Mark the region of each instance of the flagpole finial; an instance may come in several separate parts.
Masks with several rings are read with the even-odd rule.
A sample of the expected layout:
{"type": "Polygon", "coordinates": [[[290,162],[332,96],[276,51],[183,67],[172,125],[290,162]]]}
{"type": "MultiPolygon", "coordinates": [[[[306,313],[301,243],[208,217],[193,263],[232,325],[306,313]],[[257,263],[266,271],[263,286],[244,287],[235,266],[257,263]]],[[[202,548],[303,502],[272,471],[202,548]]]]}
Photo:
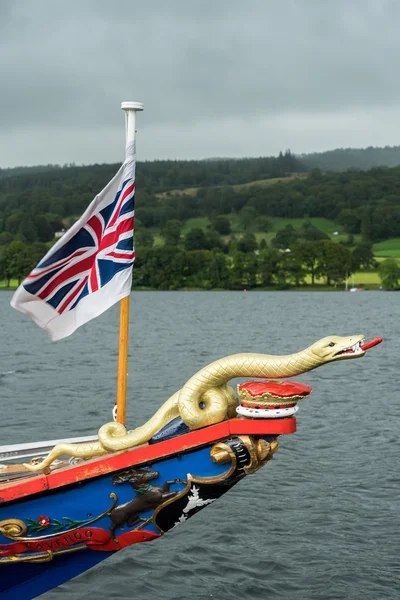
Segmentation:
{"type": "Polygon", "coordinates": [[[136,112],[144,110],[144,104],[139,102],[121,102],[121,109],[125,111],[126,137],[126,146],[131,143],[135,141],[136,133],[136,112]]]}
{"type": "Polygon", "coordinates": [[[126,101],[121,103],[121,108],[122,110],[131,111],[140,111],[144,110],[144,104],[139,102],[126,101]]]}

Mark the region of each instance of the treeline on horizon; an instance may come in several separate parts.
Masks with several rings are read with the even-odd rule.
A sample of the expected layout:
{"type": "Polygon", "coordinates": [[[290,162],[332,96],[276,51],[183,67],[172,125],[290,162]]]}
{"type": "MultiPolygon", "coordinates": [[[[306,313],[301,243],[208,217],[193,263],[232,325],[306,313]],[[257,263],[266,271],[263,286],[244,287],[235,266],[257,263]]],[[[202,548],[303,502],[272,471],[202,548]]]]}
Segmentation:
{"type": "MultiPolygon", "coordinates": [[[[145,190],[156,192],[187,187],[240,184],[255,180],[281,177],[290,173],[307,171],[308,167],[304,166],[289,150],[274,157],[243,158],[196,160],[170,160],[138,161],[136,172],[138,186],[145,190]]],[[[69,164],[63,166],[53,165],[0,169],[0,180],[8,180],[0,182],[0,192],[12,188],[16,190],[23,190],[34,181],[36,184],[47,186],[60,181],[65,182],[79,179],[90,181],[92,174],[98,179],[103,176],[107,178],[103,185],[113,176],[121,164],[117,163],[80,166],[69,164]]]]}
{"type": "MultiPolygon", "coordinates": [[[[354,244],[350,236],[346,243],[335,243],[310,223],[305,222],[298,231],[289,226],[277,233],[270,247],[263,238],[258,244],[254,233],[248,231],[239,239],[221,235],[220,231],[229,228],[229,219],[219,216],[206,231],[198,228],[191,229],[183,235],[178,221],[169,221],[162,233],[165,244],[153,247],[153,234],[141,227],[136,235],[138,248],[133,277],[133,289],[177,290],[190,288],[203,290],[279,289],[304,286],[307,281],[313,285],[322,277],[326,286],[340,286],[354,271],[367,270],[375,266],[371,243],[361,242],[354,244]]],[[[14,241],[0,248],[0,279],[5,280],[6,287],[10,287],[11,280],[21,281],[38,263],[47,251],[47,245],[39,242],[25,244],[20,241],[14,241]]],[[[379,264],[378,271],[382,283],[387,290],[397,288],[400,280],[400,268],[396,260],[388,259],[379,264]]]]}
{"type": "MultiPolygon", "coordinates": [[[[258,244],[254,232],[247,232],[239,239],[221,235],[220,230],[229,228],[229,220],[224,217],[218,217],[206,231],[195,227],[183,235],[178,221],[169,221],[161,232],[165,243],[159,246],[153,246],[154,238],[148,230],[139,228],[135,237],[137,249],[135,267],[133,271],[133,287],[166,290],[176,290],[184,288],[213,289],[251,289],[276,287],[280,289],[304,285],[307,277],[314,286],[317,278],[324,278],[327,286],[340,284],[352,273],[361,268],[369,268],[375,263],[370,243],[360,242],[350,249],[349,244],[337,244],[309,223],[305,223],[301,229],[295,231],[289,227],[279,232],[269,248],[264,239],[258,244]]],[[[20,282],[38,263],[47,251],[47,245],[39,242],[28,244],[16,240],[2,247],[0,254],[0,276],[9,288],[12,278],[20,282]]]]}
{"type": "MultiPolygon", "coordinates": [[[[306,153],[301,153],[294,155],[300,171],[317,168],[323,171],[343,171],[351,169],[366,170],[376,167],[394,167],[400,165],[400,146],[375,147],[371,146],[366,148],[339,148],[320,152],[306,153]]],[[[159,170],[174,169],[178,163],[181,169],[196,163],[201,166],[200,170],[213,164],[218,173],[218,178],[221,174],[221,163],[230,163],[229,170],[233,171],[238,161],[256,161],[265,170],[263,161],[268,160],[264,158],[249,158],[235,159],[229,158],[212,158],[200,160],[157,160],[138,162],[140,170],[148,170],[153,171],[154,166],[159,170]]],[[[68,163],[63,165],[54,164],[0,168],[0,179],[23,175],[29,175],[52,171],[64,171],[76,168],[80,169],[91,168],[99,166],[103,168],[107,166],[114,172],[120,165],[116,163],[104,165],[90,164],[78,166],[74,163],[68,163]]],[[[240,183],[240,181],[226,181],[223,183],[240,183]]],[[[264,178],[256,175],[253,179],[264,178]]],[[[187,183],[185,176],[185,185],[195,185],[187,183]]],[[[274,156],[268,158],[274,160],[274,156]]],[[[221,178],[217,181],[221,184],[221,178]]]]}
{"type": "MultiPolygon", "coordinates": [[[[251,159],[196,161],[160,161],[137,163],[136,232],[137,266],[135,270],[135,282],[140,286],[167,289],[185,286],[205,288],[239,289],[243,287],[300,285],[308,277],[324,277],[328,283],[339,283],[358,267],[372,268],[372,242],[400,236],[400,167],[337,172],[307,171],[307,167],[288,151],[276,157],[251,159]],[[302,232],[297,232],[289,226],[277,232],[271,245],[257,243],[254,232],[265,233],[271,231],[272,218],[298,218],[306,221],[302,232]],[[306,222],[312,217],[323,217],[337,223],[349,237],[346,244],[335,242],[306,222]],[[184,224],[192,218],[206,218],[209,223],[208,230],[196,229],[183,233],[184,224]],[[313,266],[307,266],[304,243],[309,244],[307,251],[314,255],[313,266]],[[202,271],[197,263],[199,255],[211,271],[202,271]],[[254,277],[240,271],[242,263],[253,271],[254,277]],[[174,276],[157,277],[153,274],[169,270],[174,276]],[[240,222],[239,230],[231,230],[234,219],[240,222]],[[343,264],[343,268],[332,267],[332,261],[343,264]],[[274,265],[266,276],[266,263],[274,265]],[[164,260],[167,255],[171,259],[170,268],[164,260]],[[354,237],[362,238],[363,249],[354,237]],[[303,257],[301,265],[295,255],[303,257]],[[357,260],[360,254],[364,256],[363,261],[357,260]],[[219,276],[210,276],[215,271],[219,276]]],[[[54,240],[55,233],[67,228],[82,214],[93,198],[114,175],[119,165],[94,165],[87,167],[50,168],[0,178],[0,277],[21,279],[31,267],[32,258],[43,243],[47,249],[54,240]]]]}
{"type": "MultiPolygon", "coordinates": [[[[307,176],[290,179],[289,175],[294,172],[299,173],[299,164],[288,151],[273,160],[268,158],[266,164],[260,159],[215,163],[204,163],[189,162],[180,174],[178,164],[174,171],[158,162],[141,173],[138,166],[137,183],[137,215],[146,228],[162,227],[168,220],[186,221],[195,217],[210,217],[236,214],[245,208],[251,210],[255,216],[299,218],[323,217],[337,222],[348,234],[362,234],[365,240],[376,242],[400,236],[400,168],[376,168],[368,171],[322,172],[315,169],[307,176]],[[262,176],[263,180],[277,176],[283,179],[272,185],[256,185],[237,187],[233,184],[215,184],[216,180],[252,181],[262,176]],[[185,194],[178,191],[197,181],[197,189],[185,194]],[[180,176],[180,188],[171,188],[180,176]]],[[[115,173],[116,165],[98,165],[93,167],[77,168],[16,176],[0,180],[0,246],[19,238],[23,242],[50,242],[55,232],[69,226],[86,208],[94,197],[115,173]]]]}
{"type": "Polygon", "coordinates": [[[361,149],[357,148],[339,148],[322,152],[296,155],[299,160],[309,169],[317,168],[326,171],[344,171],[350,169],[368,170],[377,167],[394,167],[400,165],[400,146],[396,146],[374,147],[370,147],[361,149]]]}

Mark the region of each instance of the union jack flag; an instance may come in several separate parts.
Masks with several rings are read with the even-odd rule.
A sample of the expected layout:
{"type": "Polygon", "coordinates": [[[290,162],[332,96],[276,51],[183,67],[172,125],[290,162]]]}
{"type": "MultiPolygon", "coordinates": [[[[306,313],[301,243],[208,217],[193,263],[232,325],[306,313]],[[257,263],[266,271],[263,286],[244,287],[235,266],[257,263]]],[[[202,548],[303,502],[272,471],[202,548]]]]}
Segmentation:
{"type": "Polygon", "coordinates": [[[126,159],[117,174],[95,198],[82,216],[51,249],[21,284],[11,300],[12,306],[33,318],[38,325],[46,329],[54,341],[70,335],[81,325],[98,316],[119,300],[130,294],[132,269],[135,256],[133,245],[134,218],[135,168],[135,153],[133,144],[127,148],[126,159]]]}

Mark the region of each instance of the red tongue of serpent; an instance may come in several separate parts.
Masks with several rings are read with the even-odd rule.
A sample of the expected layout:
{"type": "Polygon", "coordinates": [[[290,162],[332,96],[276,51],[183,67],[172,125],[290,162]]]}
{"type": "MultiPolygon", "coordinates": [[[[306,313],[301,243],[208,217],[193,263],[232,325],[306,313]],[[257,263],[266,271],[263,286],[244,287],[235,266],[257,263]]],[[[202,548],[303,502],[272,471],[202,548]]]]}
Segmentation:
{"type": "Polygon", "coordinates": [[[383,341],[381,337],[377,337],[369,342],[367,342],[361,345],[360,343],[360,346],[361,350],[365,351],[379,344],[383,341]]]}

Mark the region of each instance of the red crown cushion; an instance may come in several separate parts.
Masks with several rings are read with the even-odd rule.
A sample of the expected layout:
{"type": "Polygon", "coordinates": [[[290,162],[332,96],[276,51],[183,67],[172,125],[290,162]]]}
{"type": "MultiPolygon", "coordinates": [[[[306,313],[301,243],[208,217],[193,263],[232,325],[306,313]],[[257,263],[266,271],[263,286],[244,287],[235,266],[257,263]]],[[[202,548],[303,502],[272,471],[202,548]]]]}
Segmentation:
{"type": "Polygon", "coordinates": [[[312,387],[308,385],[293,381],[251,381],[240,384],[238,387],[239,392],[243,390],[253,397],[259,397],[266,394],[271,396],[284,398],[297,397],[301,396],[302,397],[308,396],[312,391],[312,387]]]}

